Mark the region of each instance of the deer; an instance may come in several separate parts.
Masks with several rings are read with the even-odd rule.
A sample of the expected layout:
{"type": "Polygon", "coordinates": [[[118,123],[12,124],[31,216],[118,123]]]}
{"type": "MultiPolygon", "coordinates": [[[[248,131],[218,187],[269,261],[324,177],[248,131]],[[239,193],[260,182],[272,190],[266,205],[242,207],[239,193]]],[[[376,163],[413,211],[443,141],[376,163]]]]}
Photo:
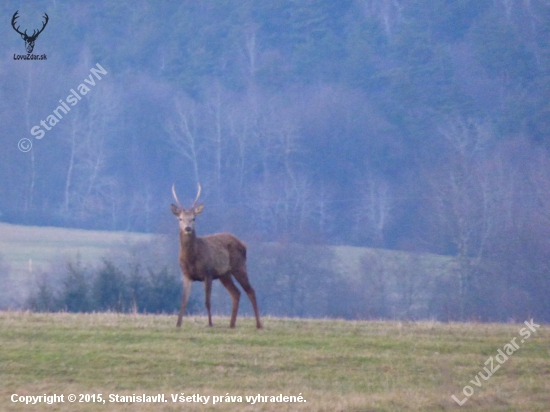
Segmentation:
{"type": "Polygon", "coordinates": [[[174,184],[172,188],[172,193],[177,205],[171,203],[171,211],[179,219],[179,238],[180,242],[179,263],[183,276],[183,290],[181,303],[176,326],[180,328],[189,298],[193,281],[204,282],[205,304],[208,316],[209,327],[213,327],[211,313],[211,294],[213,280],[219,279],[231,296],[232,306],[230,329],[235,327],[241,292],[234,283],[233,278],[239,283],[247,295],[252,305],[255,315],[257,328],[262,329],[255,291],[249,281],[246,266],[246,244],[230,233],[217,233],[204,236],[197,236],[195,230],[195,219],[203,210],[204,204],[197,204],[201,193],[201,187],[199,183],[197,195],[191,207],[187,210],[182,207],[177,197],[174,184]]]}
{"type": "Polygon", "coordinates": [[[17,33],[21,35],[21,36],[25,42],[25,45],[27,53],[32,53],[34,48],[34,44],[39,34],[43,31],[47,24],[49,20],[47,13],[44,13],[44,18],[45,20],[41,29],[37,30],[33,30],[33,34],[31,36],[27,35],[27,29],[23,32],[19,31],[19,25],[17,28],[15,27],[16,21],[18,17],[18,11],[16,11],[12,18],[11,24],[13,28],[17,33]]]}

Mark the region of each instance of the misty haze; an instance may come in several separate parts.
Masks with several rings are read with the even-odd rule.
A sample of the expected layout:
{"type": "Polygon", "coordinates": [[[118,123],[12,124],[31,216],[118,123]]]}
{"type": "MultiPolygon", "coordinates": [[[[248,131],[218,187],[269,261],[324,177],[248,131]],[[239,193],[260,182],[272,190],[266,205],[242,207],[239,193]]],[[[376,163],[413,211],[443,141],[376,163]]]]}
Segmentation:
{"type": "MultiPolygon", "coordinates": [[[[182,295],[181,272],[178,263],[178,224],[170,210],[173,183],[184,206],[191,204],[200,182],[204,211],[196,220],[197,235],[230,231],[248,246],[248,272],[262,315],[318,318],[522,322],[533,317],[540,322],[550,320],[550,103],[550,10],[546,1],[469,0],[215,1],[149,2],[124,1],[7,3],[2,9],[0,159],[0,309],[31,309],[35,311],[176,313],[182,295]],[[13,60],[26,46],[9,21],[17,9],[19,30],[41,28],[45,11],[50,20],[34,43],[34,54],[48,56],[43,60],[13,60]],[[85,79],[96,81],[87,94],[74,94],[85,79]],[[17,144],[23,139],[33,147],[24,153],[17,144]],[[100,81],[89,73],[100,67],[100,81]]],[[[229,316],[231,299],[220,285],[213,285],[212,312],[229,316]]],[[[187,313],[205,314],[202,287],[194,288],[187,313]]],[[[238,314],[252,317],[252,308],[245,295],[238,314]]]]}

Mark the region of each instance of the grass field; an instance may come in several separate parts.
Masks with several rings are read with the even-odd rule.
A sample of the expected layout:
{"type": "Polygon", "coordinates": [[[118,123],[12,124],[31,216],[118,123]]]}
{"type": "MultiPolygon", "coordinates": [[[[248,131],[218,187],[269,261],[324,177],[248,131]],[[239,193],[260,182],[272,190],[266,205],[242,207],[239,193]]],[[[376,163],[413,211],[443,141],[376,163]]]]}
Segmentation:
{"type": "Polygon", "coordinates": [[[256,330],[251,319],[239,318],[236,329],[228,329],[228,318],[214,318],[214,328],[207,328],[205,318],[186,318],[182,328],[175,328],[175,316],[159,316],[108,314],[38,314],[26,312],[0,312],[0,410],[5,411],[228,411],[536,411],[548,411],[550,403],[550,334],[544,325],[520,344],[520,330],[525,324],[465,324],[343,321],[335,320],[297,320],[264,318],[264,330],[256,330]],[[488,380],[479,379],[481,388],[471,383],[490,357],[495,357],[514,337],[519,347],[488,380]],[[28,396],[63,394],[65,403],[28,405],[10,402],[13,394],[28,396]],[[165,394],[166,403],[111,403],[108,395],[154,395],[165,394]],[[302,396],[308,402],[296,403],[247,402],[246,396],[302,396]],[[100,394],[106,403],[68,403],[68,394],[100,394]],[[172,403],[171,394],[210,396],[208,403],[172,403]],[[475,390],[462,407],[450,398],[454,394],[460,401],[465,397],[462,392],[467,384],[475,390]],[[226,394],[242,397],[242,402],[221,402],[213,404],[214,396],[225,398],[226,394]]]}

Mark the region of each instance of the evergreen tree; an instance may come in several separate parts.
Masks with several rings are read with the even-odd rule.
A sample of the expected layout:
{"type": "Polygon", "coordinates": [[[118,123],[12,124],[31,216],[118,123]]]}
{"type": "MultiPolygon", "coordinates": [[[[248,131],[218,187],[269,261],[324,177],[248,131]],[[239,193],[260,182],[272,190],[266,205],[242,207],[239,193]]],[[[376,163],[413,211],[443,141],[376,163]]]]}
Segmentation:
{"type": "Polygon", "coordinates": [[[86,312],[92,310],[92,304],[90,296],[90,292],[88,278],[88,272],[82,266],[79,258],[74,265],[72,262],[68,263],[67,268],[68,271],[65,278],[62,283],[62,288],[60,302],[61,308],[69,312],[86,312]]]}

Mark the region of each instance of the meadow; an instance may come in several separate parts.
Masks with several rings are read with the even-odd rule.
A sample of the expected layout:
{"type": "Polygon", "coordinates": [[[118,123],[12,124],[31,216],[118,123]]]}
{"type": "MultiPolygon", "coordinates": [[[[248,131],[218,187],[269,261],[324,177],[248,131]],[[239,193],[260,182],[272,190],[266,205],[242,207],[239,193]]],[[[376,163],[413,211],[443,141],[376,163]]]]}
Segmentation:
{"type": "Polygon", "coordinates": [[[11,411],[358,411],[547,411],[550,404],[550,334],[543,324],[526,338],[524,323],[508,324],[320,320],[264,318],[264,330],[256,330],[252,318],[238,318],[237,329],[228,329],[228,317],[214,317],[214,328],[208,328],[204,317],[186,317],[181,330],[175,327],[176,316],[105,313],[88,314],[13,312],[0,312],[0,411],[11,411]],[[27,405],[11,401],[14,394],[16,399],[25,400],[24,396],[64,395],[64,403],[27,405]],[[110,402],[116,396],[163,395],[166,402],[110,402]],[[497,356],[514,338],[519,347],[499,365],[497,356]],[[269,396],[295,396],[305,402],[271,402],[269,396]],[[68,394],[87,394],[89,402],[68,402],[68,394]],[[494,368],[494,374],[486,380],[479,377],[485,367],[494,368]],[[467,384],[474,391],[467,397],[462,393],[467,384]],[[468,398],[461,407],[452,398],[454,394],[459,401],[468,398]],[[488,363],[489,358],[494,358],[494,366],[488,363]],[[105,402],[97,402],[99,393],[105,402]]]}

